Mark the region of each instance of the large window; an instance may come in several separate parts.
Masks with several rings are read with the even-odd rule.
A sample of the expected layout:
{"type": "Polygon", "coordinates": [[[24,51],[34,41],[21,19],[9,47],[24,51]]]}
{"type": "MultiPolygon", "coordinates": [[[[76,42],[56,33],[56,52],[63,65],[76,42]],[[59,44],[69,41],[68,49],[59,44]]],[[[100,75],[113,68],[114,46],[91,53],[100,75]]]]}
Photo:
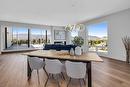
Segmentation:
{"type": "Polygon", "coordinates": [[[31,46],[38,49],[43,49],[44,44],[49,43],[50,43],[51,37],[51,31],[50,30],[42,29],[31,29],[31,35],[30,33],[31,41],[31,46]]]}
{"type": "Polygon", "coordinates": [[[12,30],[12,34],[13,32],[12,37],[13,35],[12,40],[12,46],[11,44],[10,49],[21,49],[28,48],[28,29],[27,28],[13,27],[12,30]]]}
{"type": "Polygon", "coordinates": [[[88,31],[88,37],[89,51],[103,52],[107,52],[107,39],[108,41],[107,34],[107,22],[101,22],[103,23],[93,24],[92,24],[87,27],[88,31]]]}
{"type": "Polygon", "coordinates": [[[51,30],[43,29],[38,29],[34,28],[30,29],[22,27],[14,27],[8,28],[10,27],[5,27],[5,50],[16,50],[16,49],[18,50],[31,48],[32,49],[43,49],[44,45],[44,44],[49,43],[50,43],[51,39],[51,30]]]}
{"type": "Polygon", "coordinates": [[[46,41],[46,30],[44,29],[31,29],[31,44],[44,44],[46,41]]]}

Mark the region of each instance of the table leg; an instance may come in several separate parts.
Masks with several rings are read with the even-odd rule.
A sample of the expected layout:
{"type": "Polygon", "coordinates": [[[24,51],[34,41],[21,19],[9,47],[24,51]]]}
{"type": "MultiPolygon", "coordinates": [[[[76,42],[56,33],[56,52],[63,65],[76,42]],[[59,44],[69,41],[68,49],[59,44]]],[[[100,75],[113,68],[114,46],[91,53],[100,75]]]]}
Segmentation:
{"type": "Polygon", "coordinates": [[[88,87],[92,87],[92,80],[91,67],[91,62],[88,62],[87,64],[88,76],[88,87]]]}
{"type": "Polygon", "coordinates": [[[28,57],[27,60],[27,72],[28,80],[30,80],[32,71],[30,67],[28,57]]]}

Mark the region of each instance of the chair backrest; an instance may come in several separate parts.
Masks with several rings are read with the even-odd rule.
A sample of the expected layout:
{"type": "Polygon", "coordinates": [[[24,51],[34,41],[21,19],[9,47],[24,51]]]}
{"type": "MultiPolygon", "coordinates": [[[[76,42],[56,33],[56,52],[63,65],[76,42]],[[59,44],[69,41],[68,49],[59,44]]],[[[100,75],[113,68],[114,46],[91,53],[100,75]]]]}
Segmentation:
{"type": "Polygon", "coordinates": [[[44,64],[43,60],[39,59],[41,58],[33,57],[29,57],[29,64],[31,69],[33,70],[33,69],[37,70],[41,68],[43,68],[44,64]]]}
{"type": "Polygon", "coordinates": [[[61,73],[63,65],[59,60],[55,59],[45,59],[45,68],[48,73],[55,74],[61,73]]]}
{"type": "Polygon", "coordinates": [[[78,79],[83,78],[85,77],[86,73],[86,64],[81,62],[74,62],[66,61],[65,63],[67,74],[69,77],[78,79]]]}

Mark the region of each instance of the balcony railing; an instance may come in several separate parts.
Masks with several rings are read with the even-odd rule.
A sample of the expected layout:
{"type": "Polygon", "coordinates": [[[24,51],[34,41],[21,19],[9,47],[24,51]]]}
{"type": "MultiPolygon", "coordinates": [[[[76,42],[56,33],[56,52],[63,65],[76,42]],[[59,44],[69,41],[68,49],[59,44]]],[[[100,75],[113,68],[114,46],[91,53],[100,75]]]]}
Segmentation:
{"type": "Polygon", "coordinates": [[[89,51],[98,52],[107,52],[107,46],[89,46],[89,51]]]}

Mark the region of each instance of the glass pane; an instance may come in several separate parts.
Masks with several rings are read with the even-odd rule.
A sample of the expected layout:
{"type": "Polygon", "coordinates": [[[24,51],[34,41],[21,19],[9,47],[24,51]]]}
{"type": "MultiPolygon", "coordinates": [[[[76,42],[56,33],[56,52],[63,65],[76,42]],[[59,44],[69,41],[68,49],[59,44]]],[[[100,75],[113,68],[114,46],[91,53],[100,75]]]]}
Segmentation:
{"type": "Polygon", "coordinates": [[[101,22],[103,23],[89,25],[87,28],[88,29],[88,33],[89,37],[88,36],[89,44],[89,51],[94,51],[103,52],[107,52],[107,38],[108,40],[107,35],[107,22],[101,22]]]}
{"type": "Polygon", "coordinates": [[[47,40],[47,43],[50,43],[51,39],[51,30],[42,29],[38,29],[36,28],[30,29],[30,39],[29,37],[30,41],[30,47],[28,47],[28,28],[20,27],[10,27],[12,28],[7,28],[7,44],[4,45],[7,45],[6,50],[14,50],[18,49],[16,50],[25,49],[32,48],[36,49],[34,48],[39,49],[43,49],[43,47],[47,40]],[[47,30],[47,34],[46,36],[46,32],[47,30]]]}
{"type": "Polygon", "coordinates": [[[5,45],[8,45],[5,47],[5,50],[16,50],[27,49],[28,47],[28,29],[23,27],[24,28],[20,27],[7,27],[7,31],[5,35],[7,35],[7,40],[5,37],[5,39],[7,43],[7,44],[5,42],[5,45]]]}
{"type": "Polygon", "coordinates": [[[12,45],[11,49],[24,49],[28,48],[28,29],[26,28],[13,27],[13,36],[12,45]]]}
{"type": "Polygon", "coordinates": [[[31,36],[30,34],[31,40],[31,46],[37,49],[43,49],[43,45],[45,44],[46,40],[46,30],[44,29],[33,29],[35,28],[31,29],[31,36]]]}

